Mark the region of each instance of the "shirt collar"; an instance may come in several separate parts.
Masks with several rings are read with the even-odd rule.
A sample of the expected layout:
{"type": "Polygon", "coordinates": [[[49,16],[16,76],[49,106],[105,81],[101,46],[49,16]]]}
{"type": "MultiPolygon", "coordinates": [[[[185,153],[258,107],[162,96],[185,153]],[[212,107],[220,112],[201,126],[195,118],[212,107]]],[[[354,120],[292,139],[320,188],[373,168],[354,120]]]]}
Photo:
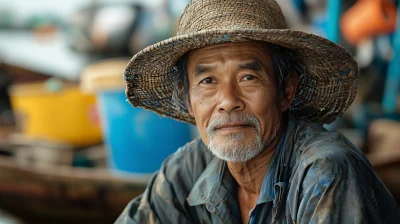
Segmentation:
{"type": "Polygon", "coordinates": [[[286,133],[288,132],[289,126],[292,127],[292,125],[289,125],[291,118],[291,116],[289,122],[283,122],[283,128],[281,136],[277,147],[272,158],[266,174],[264,177],[261,187],[259,196],[256,204],[266,203],[274,200],[275,196],[274,185],[282,180],[281,179],[282,162],[287,155],[289,150],[287,148],[285,142],[287,142],[286,137],[287,137],[286,133]]]}
{"type": "MultiPolygon", "coordinates": [[[[211,201],[221,200],[225,200],[228,198],[232,198],[236,200],[237,184],[232,176],[226,166],[226,162],[216,157],[214,157],[200,176],[193,187],[187,199],[189,205],[194,206],[207,203],[211,201]]],[[[293,118],[289,115],[289,122],[284,123],[282,133],[277,147],[272,158],[267,172],[263,180],[260,193],[257,204],[273,201],[275,196],[274,187],[275,184],[281,181],[281,177],[282,165],[290,153],[285,143],[290,141],[285,139],[289,136],[285,134],[293,129],[293,118]]]]}

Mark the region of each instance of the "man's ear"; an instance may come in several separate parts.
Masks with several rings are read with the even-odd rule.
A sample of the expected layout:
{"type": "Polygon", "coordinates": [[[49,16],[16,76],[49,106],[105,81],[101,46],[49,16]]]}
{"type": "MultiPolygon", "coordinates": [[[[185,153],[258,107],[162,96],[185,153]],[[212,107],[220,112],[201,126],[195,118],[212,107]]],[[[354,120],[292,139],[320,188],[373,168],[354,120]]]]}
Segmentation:
{"type": "Polygon", "coordinates": [[[298,83],[298,75],[296,71],[292,71],[290,76],[285,80],[284,81],[284,94],[283,98],[281,102],[281,108],[282,112],[287,110],[289,108],[293,101],[296,94],[296,91],[298,83]]]}
{"type": "Polygon", "coordinates": [[[194,117],[193,111],[191,106],[188,100],[185,100],[184,104],[188,111],[191,116],[194,117]]]}

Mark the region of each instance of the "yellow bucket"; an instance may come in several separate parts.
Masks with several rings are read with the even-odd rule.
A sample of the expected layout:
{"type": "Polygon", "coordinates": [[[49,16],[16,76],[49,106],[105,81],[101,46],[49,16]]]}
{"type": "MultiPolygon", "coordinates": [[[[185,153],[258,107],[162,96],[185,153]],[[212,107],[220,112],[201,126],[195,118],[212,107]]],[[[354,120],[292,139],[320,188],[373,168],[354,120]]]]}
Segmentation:
{"type": "Polygon", "coordinates": [[[78,85],[68,85],[60,83],[55,87],[49,87],[48,83],[22,84],[13,86],[10,90],[10,97],[13,110],[16,114],[17,122],[23,133],[30,137],[62,142],[70,144],[74,146],[87,146],[97,144],[102,141],[100,124],[98,117],[96,105],[96,98],[94,95],[82,93],[78,85]]]}

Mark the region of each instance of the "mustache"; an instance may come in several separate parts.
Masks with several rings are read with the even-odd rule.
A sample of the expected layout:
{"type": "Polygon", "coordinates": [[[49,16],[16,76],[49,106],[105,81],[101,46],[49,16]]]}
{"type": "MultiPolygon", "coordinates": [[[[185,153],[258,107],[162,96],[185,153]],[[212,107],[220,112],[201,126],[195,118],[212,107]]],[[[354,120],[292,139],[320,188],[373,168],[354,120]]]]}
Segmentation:
{"type": "Polygon", "coordinates": [[[244,113],[231,113],[227,114],[222,114],[212,120],[206,129],[207,134],[212,135],[214,132],[217,127],[230,123],[242,123],[245,125],[253,126],[259,133],[260,129],[260,122],[258,118],[256,116],[244,113]]]}

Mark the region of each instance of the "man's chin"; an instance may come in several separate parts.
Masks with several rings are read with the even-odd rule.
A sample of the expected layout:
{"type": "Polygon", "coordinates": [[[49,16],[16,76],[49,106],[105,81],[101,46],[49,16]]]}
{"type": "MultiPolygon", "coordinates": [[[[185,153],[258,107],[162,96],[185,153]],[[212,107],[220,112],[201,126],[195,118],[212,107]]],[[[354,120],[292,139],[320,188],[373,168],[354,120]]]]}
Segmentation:
{"type": "Polygon", "coordinates": [[[212,141],[208,146],[209,150],[217,157],[228,162],[245,162],[257,156],[263,149],[262,145],[255,143],[257,142],[251,141],[240,140],[236,141],[230,141],[226,142],[220,141],[212,141]]]}
{"type": "Polygon", "coordinates": [[[252,141],[248,141],[244,139],[240,140],[229,140],[227,141],[223,140],[219,141],[215,141],[214,144],[215,145],[219,146],[220,148],[224,148],[228,149],[233,148],[243,148],[247,146],[254,145],[254,142],[252,141]]]}
{"type": "Polygon", "coordinates": [[[250,136],[250,134],[248,133],[239,133],[241,134],[221,135],[216,135],[214,139],[215,144],[219,144],[224,145],[228,147],[228,146],[247,145],[252,145],[256,144],[254,136],[250,136]]]}
{"type": "Polygon", "coordinates": [[[235,132],[217,132],[214,137],[214,140],[219,143],[222,144],[230,144],[231,142],[234,144],[242,142],[244,143],[247,141],[253,141],[254,137],[255,136],[249,136],[252,134],[242,131],[238,132],[234,131],[235,132]]]}
{"type": "Polygon", "coordinates": [[[257,156],[257,155],[263,150],[246,147],[239,145],[225,145],[217,148],[209,147],[209,150],[218,158],[228,162],[246,162],[257,156]]]}

